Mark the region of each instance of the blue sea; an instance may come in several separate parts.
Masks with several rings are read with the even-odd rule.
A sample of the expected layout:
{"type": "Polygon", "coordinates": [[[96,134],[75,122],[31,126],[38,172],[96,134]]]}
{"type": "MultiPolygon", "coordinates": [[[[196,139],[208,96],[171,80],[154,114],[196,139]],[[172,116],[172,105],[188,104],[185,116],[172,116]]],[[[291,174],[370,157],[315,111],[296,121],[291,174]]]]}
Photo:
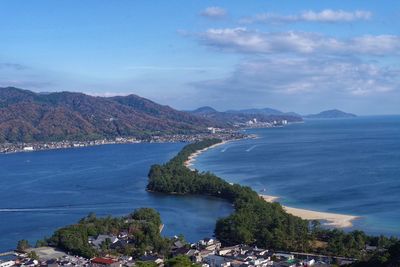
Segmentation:
{"type": "Polygon", "coordinates": [[[279,196],[281,203],[290,206],[329,212],[357,215],[362,218],[354,222],[354,229],[360,229],[372,234],[380,234],[400,236],[400,116],[374,116],[348,119],[308,120],[300,124],[292,124],[282,128],[276,128],[247,130],[248,133],[255,134],[260,138],[228,143],[200,155],[197,159],[195,167],[202,171],[209,170],[231,182],[247,185],[265,194],[279,196]]]}
{"type": "MultiPolygon", "coordinates": [[[[206,151],[198,157],[194,166],[200,170],[209,170],[229,181],[251,186],[262,193],[279,196],[282,203],[289,206],[362,216],[355,222],[354,229],[364,230],[369,233],[400,236],[400,116],[384,116],[380,117],[362,117],[351,119],[319,120],[308,120],[303,123],[290,125],[280,128],[247,130],[260,138],[235,141],[206,151]]],[[[33,245],[37,239],[51,235],[57,228],[76,222],[91,211],[100,216],[112,215],[117,216],[125,215],[140,207],[152,207],[159,211],[165,226],[163,234],[169,236],[184,234],[190,242],[208,236],[212,236],[216,220],[231,213],[233,209],[229,203],[213,198],[193,196],[172,196],[145,192],[147,176],[151,164],[166,162],[183,147],[182,143],[163,144],[138,144],[110,145],[93,147],[0,155],[0,252],[15,248],[18,239],[28,239],[33,245]]]]}
{"type": "Polygon", "coordinates": [[[151,164],[166,162],[178,152],[185,145],[181,143],[173,144],[136,144],[110,145],[73,149],[69,149],[0,155],[0,252],[14,249],[18,240],[27,238],[33,246],[38,239],[49,236],[58,228],[76,222],[90,212],[94,212],[99,216],[113,215],[117,216],[126,215],[140,207],[151,207],[156,209],[160,212],[164,225],[163,235],[169,236],[184,234],[187,240],[194,242],[202,238],[212,236],[216,219],[226,216],[232,212],[232,208],[229,203],[213,198],[208,198],[172,196],[146,192],[147,176],[151,164]]]}

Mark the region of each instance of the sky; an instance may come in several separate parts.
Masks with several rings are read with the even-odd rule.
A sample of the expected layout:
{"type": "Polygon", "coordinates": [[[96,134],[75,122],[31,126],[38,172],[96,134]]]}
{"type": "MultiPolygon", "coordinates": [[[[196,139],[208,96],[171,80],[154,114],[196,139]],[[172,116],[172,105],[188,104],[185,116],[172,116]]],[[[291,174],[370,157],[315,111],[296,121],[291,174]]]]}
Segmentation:
{"type": "Polygon", "coordinates": [[[336,108],[362,115],[385,114],[400,114],[400,1],[392,0],[300,1],[266,1],[148,0],[95,0],[47,0],[26,1],[20,0],[0,0],[0,87],[13,86],[38,92],[73,91],[99,96],[136,94],[178,109],[187,110],[203,106],[211,106],[219,110],[268,107],[305,114],[336,108]]]}

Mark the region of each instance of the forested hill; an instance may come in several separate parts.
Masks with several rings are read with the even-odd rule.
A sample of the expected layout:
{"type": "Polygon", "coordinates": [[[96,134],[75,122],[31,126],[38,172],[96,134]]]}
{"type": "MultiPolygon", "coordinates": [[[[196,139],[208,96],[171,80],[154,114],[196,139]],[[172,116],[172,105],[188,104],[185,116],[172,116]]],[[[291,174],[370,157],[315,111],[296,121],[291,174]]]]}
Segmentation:
{"type": "Polygon", "coordinates": [[[11,87],[0,88],[0,142],[21,142],[44,141],[77,140],[85,140],[123,136],[145,137],[154,134],[167,134],[176,133],[185,134],[203,131],[210,126],[219,126],[207,119],[198,117],[188,113],[176,110],[170,107],[161,105],[144,98],[134,95],[115,97],[95,97],[81,93],[63,92],[42,94],[11,87]]]}

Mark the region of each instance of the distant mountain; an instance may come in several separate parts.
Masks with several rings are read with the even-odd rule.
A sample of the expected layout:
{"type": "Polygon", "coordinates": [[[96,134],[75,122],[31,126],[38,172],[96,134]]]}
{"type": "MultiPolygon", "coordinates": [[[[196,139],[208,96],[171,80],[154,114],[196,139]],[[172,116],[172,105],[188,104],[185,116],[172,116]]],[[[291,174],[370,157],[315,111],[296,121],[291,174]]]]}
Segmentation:
{"type": "Polygon", "coordinates": [[[233,110],[229,110],[225,112],[231,113],[235,113],[252,114],[257,114],[274,115],[279,115],[283,114],[283,112],[275,109],[269,108],[266,108],[262,109],[251,109],[233,110]]]}
{"type": "Polygon", "coordinates": [[[234,110],[230,110],[226,111],[229,113],[233,113],[252,114],[260,114],[269,116],[272,115],[286,115],[298,117],[300,117],[302,116],[298,114],[293,112],[283,112],[279,110],[270,108],[264,108],[260,109],[250,109],[234,110]]]}
{"type": "Polygon", "coordinates": [[[208,106],[203,106],[205,107],[201,107],[195,110],[191,111],[191,113],[198,114],[207,114],[219,112],[213,108],[208,106]]]}
{"type": "Polygon", "coordinates": [[[119,136],[128,136],[145,137],[155,134],[167,134],[178,133],[183,134],[204,131],[210,126],[221,126],[209,120],[186,112],[178,111],[168,106],[163,106],[144,98],[135,95],[112,97],[97,97],[86,95],[82,93],[63,92],[55,93],[38,93],[11,87],[0,88],[0,142],[19,142],[73,140],[84,140],[102,138],[111,138],[119,136]]]}
{"type": "Polygon", "coordinates": [[[220,112],[211,107],[201,107],[197,109],[189,112],[199,117],[207,119],[217,124],[228,126],[232,126],[238,123],[244,123],[250,120],[256,119],[260,122],[271,122],[275,120],[286,120],[290,122],[302,121],[301,116],[282,112],[275,110],[269,113],[267,108],[264,112],[258,109],[236,110],[231,110],[224,112],[220,112]]]}
{"type": "Polygon", "coordinates": [[[356,115],[351,113],[347,113],[337,109],[331,109],[333,110],[329,110],[323,111],[317,114],[313,114],[304,116],[306,118],[323,119],[342,118],[347,118],[356,117],[356,115]]]}

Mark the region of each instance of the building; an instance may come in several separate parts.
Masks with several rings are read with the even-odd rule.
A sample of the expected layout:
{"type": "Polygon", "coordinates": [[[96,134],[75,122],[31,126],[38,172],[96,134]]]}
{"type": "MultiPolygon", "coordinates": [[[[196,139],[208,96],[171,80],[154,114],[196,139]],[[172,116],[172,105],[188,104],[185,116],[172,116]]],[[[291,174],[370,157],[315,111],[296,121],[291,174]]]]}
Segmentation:
{"type": "Polygon", "coordinates": [[[13,266],[17,263],[16,262],[11,260],[11,261],[0,262],[0,267],[8,267],[13,266]]]}
{"type": "Polygon", "coordinates": [[[90,266],[95,267],[106,267],[104,266],[111,267],[120,267],[121,265],[118,261],[110,258],[106,258],[96,257],[97,258],[93,258],[90,263],[90,266]]]}

